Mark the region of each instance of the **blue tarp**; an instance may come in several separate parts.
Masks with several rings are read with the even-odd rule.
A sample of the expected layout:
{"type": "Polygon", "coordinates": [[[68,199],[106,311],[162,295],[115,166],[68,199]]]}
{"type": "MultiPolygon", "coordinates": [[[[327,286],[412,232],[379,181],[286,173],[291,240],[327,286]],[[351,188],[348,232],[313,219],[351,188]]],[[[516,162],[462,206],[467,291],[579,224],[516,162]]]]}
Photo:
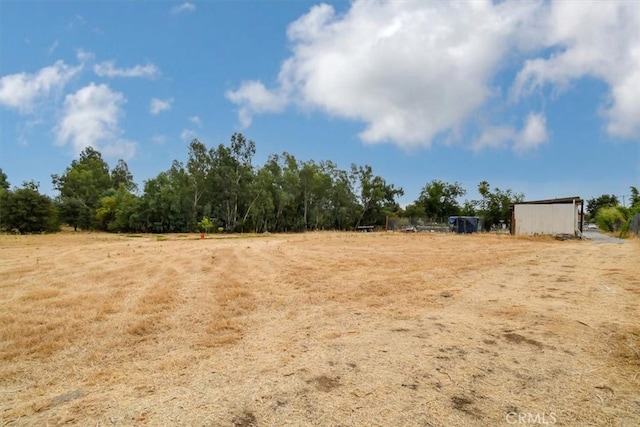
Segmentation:
{"type": "Polygon", "coordinates": [[[450,216],[449,219],[449,225],[452,231],[459,233],[473,233],[478,231],[479,217],[461,216],[450,216]]]}

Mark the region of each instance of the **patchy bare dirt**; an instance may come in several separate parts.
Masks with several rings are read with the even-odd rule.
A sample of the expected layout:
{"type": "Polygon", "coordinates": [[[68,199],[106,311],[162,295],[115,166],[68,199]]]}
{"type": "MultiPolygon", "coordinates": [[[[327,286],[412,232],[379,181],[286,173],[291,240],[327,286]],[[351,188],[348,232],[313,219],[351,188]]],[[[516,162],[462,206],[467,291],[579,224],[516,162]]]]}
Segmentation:
{"type": "Polygon", "coordinates": [[[64,233],[50,236],[0,236],[0,414],[3,425],[108,425],[269,426],[273,425],[412,426],[474,426],[526,424],[640,426],[640,240],[616,244],[505,236],[372,233],[310,233],[297,235],[217,236],[201,240],[195,235],[150,236],[64,233]]]}

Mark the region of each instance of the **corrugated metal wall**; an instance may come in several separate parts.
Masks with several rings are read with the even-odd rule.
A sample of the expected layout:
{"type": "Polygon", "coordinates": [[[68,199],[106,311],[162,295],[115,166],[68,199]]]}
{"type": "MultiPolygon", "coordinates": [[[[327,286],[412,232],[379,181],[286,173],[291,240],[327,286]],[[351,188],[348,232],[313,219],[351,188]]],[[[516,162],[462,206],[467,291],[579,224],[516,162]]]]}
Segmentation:
{"type": "Polygon", "coordinates": [[[574,234],[578,228],[578,206],[571,204],[517,204],[514,206],[515,228],[515,234],[574,234]]]}

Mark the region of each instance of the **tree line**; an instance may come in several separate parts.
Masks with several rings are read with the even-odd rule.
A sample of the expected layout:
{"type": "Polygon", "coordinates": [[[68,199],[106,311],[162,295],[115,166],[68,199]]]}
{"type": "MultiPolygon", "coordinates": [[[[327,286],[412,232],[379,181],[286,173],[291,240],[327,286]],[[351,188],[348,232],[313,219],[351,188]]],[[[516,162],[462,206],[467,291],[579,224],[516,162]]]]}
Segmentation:
{"type": "Polygon", "coordinates": [[[345,171],[330,161],[301,161],[288,153],[270,155],[262,167],[254,167],[255,143],[240,133],[234,133],[227,145],[221,144],[211,149],[195,138],[189,145],[186,163],[174,160],[169,169],[146,181],[141,189],[136,184],[126,162],[121,160],[111,169],[100,152],[91,147],[84,149],[62,174],[52,174],[52,183],[57,194],[53,199],[39,193],[39,184],[32,181],[11,189],[7,176],[0,170],[0,229],[28,233],[58,230],[62,223],[79,230],[100,230],[112,232],[134,232],[165,233],[203,231],[242,232],[295,232],[311,230],[352,230],[361,225],[384,226],[387,216],[428,218],[432,221],[442,221],[453,215],[483,216],[486,228],[509,220],[509,204],[524,200],[524,194],[492,187],[484,180],[478,186],[479,200],[459,201],[467,192],[460,184],[433,180],[424,185],[417,199],[403,209],[396,200],[405,192],[375,173],[369,165],[360,166],[353,164],[345,171]]]}

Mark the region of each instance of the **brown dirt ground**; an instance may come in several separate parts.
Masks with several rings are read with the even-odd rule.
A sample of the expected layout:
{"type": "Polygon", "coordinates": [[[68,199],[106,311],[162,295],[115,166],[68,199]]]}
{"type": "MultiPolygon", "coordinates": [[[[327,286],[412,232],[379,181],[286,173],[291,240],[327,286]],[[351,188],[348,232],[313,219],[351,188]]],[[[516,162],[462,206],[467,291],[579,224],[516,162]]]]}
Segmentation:
{"type": "Polygon", "coordinates": [[[619,244],[489,235],[455,235],[379,233],[312,233],[293,235],[210,236],[203,241],[196,235],[154,236],[62,233],[48,236],[0,236],[0,412],[4,425],[41,425],[338,426],[468,426],[513,425],[514,414],[524,414],[526,423],[571,426],[638,426],[640,420],[640,239],[619,244]]]}

